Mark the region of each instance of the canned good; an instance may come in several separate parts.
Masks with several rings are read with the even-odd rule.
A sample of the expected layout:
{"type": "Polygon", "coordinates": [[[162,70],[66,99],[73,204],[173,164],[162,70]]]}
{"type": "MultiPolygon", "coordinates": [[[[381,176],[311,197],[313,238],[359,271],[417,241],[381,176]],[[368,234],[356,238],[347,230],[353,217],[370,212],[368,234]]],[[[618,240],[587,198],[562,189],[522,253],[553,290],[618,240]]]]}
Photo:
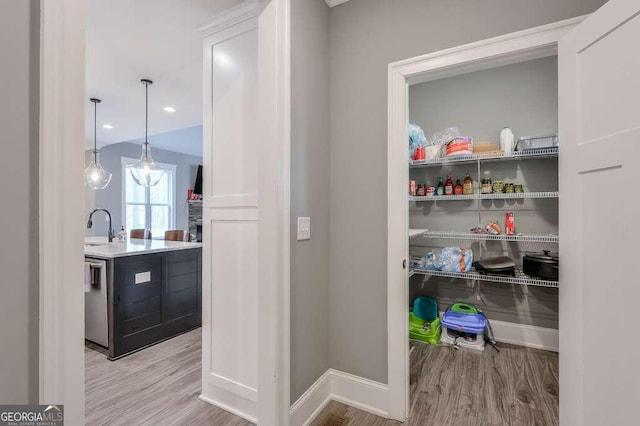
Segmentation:
{"type": "Polygon", "coordinates": [[[409,180],[409,195],[414,196],[416,195],[416,181],[414,180],[409,180]]]}
{"type": "Polygon", "coordinates": [[[507,193],[514,193],[514,184],[512,183],[506,183],[504,186],[504,192],[507,193]]]}
{"type": "Polygon", "coordinates": [[[505,215],[505,234],[508,235],[515,235],[515,221],[514,214],[511,212],[507,212],[505,215]]]}
{"type": "Polygon", "coordinates": [[[418,184],[417,187],[417,191],[416,195],[419,196],[425,196],[426,194],[426,185],[422,184],[418,184]]]}
{"type": "Polygon", "coordinates": [[[494,181],[492,186],[493,188],[493,192],[496,193],[502,193],[504,190],[504,182],[502,181],[494,181]]]}
{"type": "Polygon", "coordinates": [[[426,195],[429,196],[434,196],[436,191],[436,188],[432,186],[428,186],[426,190],[426,195]]]}
{"type": "Polygon", "coordinates": [[[514,187],[515,192],[518,193],[523,193],[523,185],[521,184],[516,184],[514,187]]]}

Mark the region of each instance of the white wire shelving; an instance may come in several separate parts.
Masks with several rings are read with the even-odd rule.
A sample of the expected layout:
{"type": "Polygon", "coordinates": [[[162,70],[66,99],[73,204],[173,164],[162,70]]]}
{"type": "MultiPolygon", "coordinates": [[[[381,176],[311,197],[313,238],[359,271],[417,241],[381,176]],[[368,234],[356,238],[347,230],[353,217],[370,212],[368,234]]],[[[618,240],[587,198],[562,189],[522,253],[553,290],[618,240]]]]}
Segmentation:
{"type": "Polygon", "coordinates": [[[427,233],[428,231],[428,229],[409,229],[409,239],[419,237],[427,233]]]}
{"type": "Polygon", "coordinates": [[[560,192],[556,191],[546,191],[544,192],[534,192],[512,193],[500,193],[482,194],[480,193],[464,195],[445,195],[423,196],[409,196],[409,201],[412,202],[439,201],[450,201],[473,200],[513,199],[528,199],[551,198],[558,198],[560,192]]]}
{"type": "Polygon", "coordinates": [[[507,154],[501,152],[497,153],[462,155],[450,157],[446,157],[428,160],[410,161],[409,165],[411,168],[430,167],[449,164],[464,163],[473,163],[479,161],[508,161],[533,159],[558,158],[558,147],[551,147],[553,148],[534,149],[523,151],[517,151],[507,154]]]}
{"type": "Polygon", "coordinates": [[[422,232],[412,235],[410,229],[410,238],[422,237],[436,239],[476,240],[512,241],[525,242],[550,243],[559,243],[559,237],[557,233],[520,233],[513,235],[503,235],[505,234],[495,235],[469,232],[447,231],[437,231],[421,230],[422,232]]]}
{"type": "Polygon", "coordinates": [[[515,277],[510,276],[490,275],[481,274],[473,270],[466,273],[448,272],[420,269],[414,269],[410,271],[409,276],[418,275],[422,275],[462,279],[484,281],[508,284],[515,284],[519,285],[558,288],[558,282],[554,281],[544,280],[532,278],[518,271],[516,272],[517,276],[515,277]]]}

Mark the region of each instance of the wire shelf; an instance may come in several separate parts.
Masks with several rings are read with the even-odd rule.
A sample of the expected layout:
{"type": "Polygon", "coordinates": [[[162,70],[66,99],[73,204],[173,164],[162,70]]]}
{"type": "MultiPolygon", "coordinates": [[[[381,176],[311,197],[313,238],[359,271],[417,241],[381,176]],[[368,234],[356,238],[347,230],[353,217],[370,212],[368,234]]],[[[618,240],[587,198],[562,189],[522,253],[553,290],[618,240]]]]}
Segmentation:
{"type": "Polygon", "coordinates": [[[429,276],[434,276],[461,279],[475,280],[509,284],[555,288],[558,288],[558,282],[554,281],[535,279],[528,276],[518,271],[516,277],[480,274],[474,271],[462,273],[437,271],[420,269],[412,269],[413,275],[418,274],[429,276]]]}
{"type": "Polygon", "coordinates": [[[409,239],[421,236],[428,232],[428,229],[409,229],[409,239]]]}
{"type": "Polygon", "coordinates": [[[409,201],[415,202],[432,201],[444,201],[477,200],[506,199],[523,199],[546,198],[558,198],[559,194],[558,191],[548,191],[546,192],[534,192],[512,193],[503,193],[481,194],[480,193],[465,195],[445,195],[423,196],[409,196],[409,201]]]}
{"type": "Polygon", "coordinates": [[[502,234],[498,235],[471,233],[473,232],[440,231],[425,231],[413,236],[417,237],[420,236],[425,238],[442,239],[475,240],[487,240],[508,241],[550,243],[559,243],[559,237],[557,234],[545,233],[521,233],[514,235],[506,235],[502,234]]]}
{"type": "Polygon", "coordinates": [[[452,157],[446,157],[428,160],[410,161],[409,166],[413,168],[430,167],[449,164],[464,163],[470,163],[480,161],[508,161],[533,159],[558,158],[558,147],[535,149],[521,151],[516,151],[509,154],[501,153],[491,153],[483,155],[481,154],[461,155],[452,157]]]}

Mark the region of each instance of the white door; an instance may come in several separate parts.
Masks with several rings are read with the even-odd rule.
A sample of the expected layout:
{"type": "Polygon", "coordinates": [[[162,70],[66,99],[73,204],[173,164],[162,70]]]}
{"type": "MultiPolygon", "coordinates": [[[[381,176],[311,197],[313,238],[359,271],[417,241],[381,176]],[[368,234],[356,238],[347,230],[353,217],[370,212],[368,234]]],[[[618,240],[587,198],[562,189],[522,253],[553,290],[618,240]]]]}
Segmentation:
{"type": "Polygon", "coordinates": [[[640,52],[640,0],[610,0],[559,43],[559,91],[561,152],[560,161],[560,230],[561,234],[560,319],[560,418],[562,425],[607,425],[638,424],[637,410],[640,399],[640,344],[635,333],[639,317],[637,303],[640,299],[640,280],[635,274],[640,260],[638,246],[640,239],[640,202],[637,196],[640,150],[640,52]]]}
{"type": "Polygon", "coordinates": [[[234,26],[219,31],[205,39],[204,50],[205,77],[204,81],[203,212],[203,287],[202,399],[254,422],[257,418],[258,384],[258,201],[258,171],[257,150],[260,136],[256,132],[258,73],[258,18],[254,16],[234,26]]]}

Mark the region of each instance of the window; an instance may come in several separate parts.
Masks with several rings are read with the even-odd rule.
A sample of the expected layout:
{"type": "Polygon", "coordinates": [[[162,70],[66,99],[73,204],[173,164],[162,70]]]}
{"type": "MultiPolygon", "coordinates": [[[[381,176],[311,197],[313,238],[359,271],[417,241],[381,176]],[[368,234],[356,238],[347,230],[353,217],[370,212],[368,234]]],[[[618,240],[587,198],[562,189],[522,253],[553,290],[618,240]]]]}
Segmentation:
{"type": "Polygon", "coordinates": [[[130,170],[137,160],[123,157],[122,161],[123,181],[123,216],[125,220],[125,227],[128,235],[131,229],[150,229],[152,234],[156,238],[162,238],[165,231],[175,227],[175,178],[176,165],[157,163],[166,171],[157,185],[150,187],[139,186],[133,179],[130,170]]]}

